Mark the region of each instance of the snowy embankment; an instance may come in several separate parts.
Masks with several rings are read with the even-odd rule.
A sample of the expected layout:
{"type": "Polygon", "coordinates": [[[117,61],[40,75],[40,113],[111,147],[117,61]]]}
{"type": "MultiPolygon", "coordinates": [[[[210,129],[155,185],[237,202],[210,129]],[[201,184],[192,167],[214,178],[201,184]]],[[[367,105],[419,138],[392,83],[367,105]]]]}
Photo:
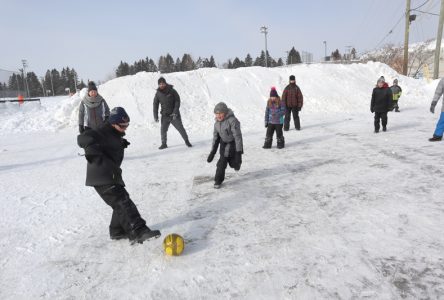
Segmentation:
{"type": "Polygon", "coordinates": [[[86,164],[76,145],[78,96],[43,100],[41,106],[0,106],[0,182],[0,299],[278,299],[439,299],[444,293],[444,219],[442,143],[429,143],[437,117],[428,111],[437,81],[430,84],[398,75],[385,65],[372,63],[364,65],[304,65],[276,69],[251,68],[232,70],[204,70],[166,75],[167,80],[176,87],[182,98],[181,114],[194,147],[187,149],[173,127],[169,132],[169,149],[157,151],[160,141],[158,124],[153,124],[152,102],[159,75],[143,73],[113,80],[98,88],[111,106],[124,106],[132,117],[127,136],[131,143],[122,167],[128,191],[150,227],[159,229],[165,234],[175,232],[185,237],[186,249],[181,257],[167,257],[162,253],[161,239],[130,247],[127,241],[111,241],[108,237],[108,227],[111,211],[92,189],[84,186],[86,164]],[[214,103],[226,101],[241,121],[244,134],[245,154],[240,172],[227,171],[227,179],[221,190],[211,188],[216,163],[206,163],[211,137],[214,103]],[[263,125],[264,106],[270,87],[274,85],[281,94],[290,74],[295,74],[305,99],[301,117],[302,130],[285,132],[286,149],[261,149],[265,132],[263,125]],[[397,77],[404,91],[400,101],[401,113],[389,113],[388,133],[373,134],[373,118],[369,111],[370,96],[377,79],[382,74],[389,81],[397,77]]]}

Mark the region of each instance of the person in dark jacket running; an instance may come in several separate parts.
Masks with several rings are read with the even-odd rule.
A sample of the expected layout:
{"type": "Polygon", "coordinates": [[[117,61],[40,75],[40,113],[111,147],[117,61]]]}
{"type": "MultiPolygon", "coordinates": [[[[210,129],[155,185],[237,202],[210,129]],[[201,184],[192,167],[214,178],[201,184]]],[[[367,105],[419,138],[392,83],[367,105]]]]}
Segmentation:
{"type": "Polygon", "coordinates": [[[266,136],[263,148],[266,149],[270,149],[272,145],[273,135],[276,130],[277,142],[277,148],[280,149],[284,148],[285,142],[282,129],[284,121],[284,117],[286,110],[284,101],[281,100],[275,88],[276,87],[272,87],[270,93],[270,97],[267,102],[267,105],[265,111],[265,126],[267,129],[266,136]]]}
{"type": "Polygon", "coordinates": [[[93,186],[99,195],[113,210],[109,230],[110,238],[114,240],[128,238],[133,243],[143,243],[143,241],[160,236],[160,231],[156,230],[150,230],[146,225],[145,220],[141,217],[137,208],[126,191],[124,182],[122,178],[122,171],[120,167],[124,157],[124,150],[130,144],[124,137],[125,131],[129,125],[130,118],[122,107],[116,107],[111,110],[109,120],[101,127],[96,130],[87,130],[78,136],[78,145],[84,149],[87,162],[86,186],[93,186]]]}
{"type": "Polygon", "coordinates": [[[109,108],[105,100],[102,96],[98,94],[96,85],[91,80],[88,84],[88,88],[87,93],[82,98],[79,108],[79,131],[81,134],[84,130],[91,129],[96,129],[100,127],[106,120],[109,116],[110,113],[109,108]]]}
{"type": "Polygon", "coordinates": [[[299,87],[296,83],[295,76],[291,75],[289,78],[289,84],[285,88],[282,95],[282,99],[286,106],[286,110],[284,124],[284,131],[288,131],[290,126],[291,114],[293,114],[294,124],[296,130],[300,130],[301,128],[299,114],[303,106],[303,96],[301,91],[299,87]]]}
{"type": "Polygon", "coordinates": [[[233,111],[227,107],[227,106],[224,102],[220,102],[214,107],[215,119],[213,136],[212,149],[207,159],[208,164],[212,162],[220,143],[220,157],[217,163],[217,168],[215,176],[215,181],[214,188],[220,188],[221,185],[225,178],[225,170],[228,164],[237,171],[239,171],[242,163],[243,145],[242,135],[239,121],[234,115],[233,111]]]}
{"type": "Polygon", "coordinates": [[[179,109],[180,105],[180,99],[179,95],[172,85],[167,84],[165,79],[161,76],[158,80],[158,88],[154,98],[153,104],[153,108],[154,118],[155,122],[159,122],[158,113],[159,103],[161,107],[161,141],[162,143],[159,149],[163,149],[167,148],[167,132],[170,125],[171,124],[177,129],[188,147],[193,147],[189,141],[188,136],[183,126],[179,109]]]}
{"type": "Polygon", "coordinates": [[[388,123],[387,112],[389,111],[392,101],[392,95],[391,91],[385,83],[383,79],[379,78],[377,82],[377,86],[373,90],[371,99],[370,110],[373,113],[375,113],[374,118],[374,123],[375,133],[378,133],[380,128],[380,119],[382,123],[383,132],[387,130],[387,121],[388,123]]]}

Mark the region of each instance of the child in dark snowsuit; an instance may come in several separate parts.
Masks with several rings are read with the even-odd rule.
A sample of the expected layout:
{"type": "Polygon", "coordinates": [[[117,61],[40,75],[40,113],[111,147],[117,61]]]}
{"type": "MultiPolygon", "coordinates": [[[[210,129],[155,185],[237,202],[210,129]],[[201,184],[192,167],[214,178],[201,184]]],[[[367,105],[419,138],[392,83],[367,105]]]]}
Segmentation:
{"type": "Polygon", "coordinates": [[[374,132],[378,134],[380,127],[380,120],[381,120],[383,131],[387,131],[387,123],[388,121],[387,114],[390,108],[392,101],[392,94],[390,89],[383,79],[379,78],[377,82],[377,86],[373,89],[371,101],[370,110],[373,113],[375,113],[374,118],[374,132]]]}
{"type": "Polygon", "coordinates": [[[214,111],[216,119],[214,126],[212,149],[207,159],[208,163],[212,162],[220,143],[220,157],[217,163],[217,168],[215,176],[215,181],[214,188],[220,188],[221,185],[225,178],[225,170],[228,164],[237,171],[239,171],[242,163],[243,145],[242,135],[240,127],[240,123],[234,115],[233,111],[227,107],[226,103],[220,102],[215,107],[214,111]]]}
{"type": "Polygon", "coordinates": [[[270,149],[272,145],[272,139],[275,131],[276,131],[277,141],[277,148],[280,149],[284,148],[285,142],[282,129],[283,130],[284,118],[286,111],[285,102],[281,100],[275,88],[276,87],[272,87],[270,93],[270,98],[268,99],[267,104],[265,111],[265,126],[267,129],[265,141],[263,148],[266,149],[270,149]]]}
{"type": "Polygon", "coordinates": [[[123,137],[129,124],[129,117],[126,112],[122,107],[117,107],[110,111],[110,116],[103,126],[95,130],[86,130],[78,136],[78,145],[85,150],[85,157],[87,161],[87,167],[86,186],[93,186],[99,195],[113,210],[111,221],[109,227],[110,238],[114,240],[128,238],[133,243],[137,242],[140,243],[151,238],[160,236],[159,230],[151,230],[146,226],[146,222],[140,215],[136,207],[125,188],[120,166],[124,157],[124,150],[130,143],[123,137]]]}

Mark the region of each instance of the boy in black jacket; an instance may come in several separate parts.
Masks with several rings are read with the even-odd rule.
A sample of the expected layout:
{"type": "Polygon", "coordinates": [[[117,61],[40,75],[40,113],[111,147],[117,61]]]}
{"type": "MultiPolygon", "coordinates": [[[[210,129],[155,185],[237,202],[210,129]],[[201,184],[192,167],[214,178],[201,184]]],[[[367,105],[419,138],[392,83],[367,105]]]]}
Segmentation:
{"type": "Polygon", "coordinates": [[[113,212],[109,229],[111,239],[117,240],[127,238],[133,243],[137,242],[140,243],[151,238],[160,236],[160,231],[156,230],[151,230],[146,226],[146,222],[141,217],[135,205],[130,198],[125,188],[120,166],[124,157],[124,149],[130,144],[127,140],[123,138],[125,131],[129,125],[129,117],[123,108],[117,107],[111,110],[109,119],[104,125],[96,130],[87,130],[78,136],[78,145],[85,149],[85,157],[88,161],[87,166],[86,186],[93,186],[105,203],[112,207],[113,212]]]}
{"type": "Polygon", "coordinates": [[[392,100],[392,94],[390,88],[388,88],[387,84],[384,85],[385,82],[383,78],[379,78],[377,82],[377,86],[373,89],[371,101],[370,110],[373,113],[375,113],[374,120],[375,133],[378,133],[380,128],[380,118],[382,125],[383,131],[387,131],[387,121],[388,123],[387,113],[390,108],[392,100]]]}

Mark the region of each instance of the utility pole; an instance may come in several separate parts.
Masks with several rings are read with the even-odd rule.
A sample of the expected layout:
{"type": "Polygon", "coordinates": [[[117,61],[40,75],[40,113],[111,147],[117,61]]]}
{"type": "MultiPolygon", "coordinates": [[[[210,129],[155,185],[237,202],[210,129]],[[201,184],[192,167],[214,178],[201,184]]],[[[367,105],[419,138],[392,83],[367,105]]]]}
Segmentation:
{"type": "Polygon", "coordinates": [[[50,72],[50,77],[52,92],[53,96],[55,96],[54,88],[52,74],[52,69],[50,72]]]}
{"type": "Polygon", "coordinates": [[[437,79],[439,75],[439,64],[441,45],[442,35],[443,31],[444,11],[444,0],[441,0],[441,5],[439,22],[438,29],[436,44],[435,52],[434,65],[434,74],[433,79],[437,79]]]}
{"type": "Polygon", "coordinates": [[[261,29],[261,33],[264,33],[265,37],[265,67],[268,67],[268,58],[267,51],[268,53],[267,48],[267,40],[268,28],[264,26],[259,29],[261,29]]]}
{"type": "Polygon", "coordinates": [[[405,24],[405,30],[404,47],[404,51],[403,70],[403,75],[407,76],[408,60],[408,51],[409,35],[410,15],[410,10],[411,0],[407,0],[406,3],[405,24]]]}
{"type": "Polygon", "coordinates": [[[24,78],[22,79],[24,79],[26,92],[28,99],[30,96],[29,89],[27,81],[27,77],[26,68],[28,66],[27,64],[27,60],[23,59],[22,60],[23,70],[23,74],[24,78]]]}
{"type": "Polygon", "coordinates": [[[327,59],[327,41],[323,41],[325,48],[325,52],[324,61],[328,60],[327,59]]]}

